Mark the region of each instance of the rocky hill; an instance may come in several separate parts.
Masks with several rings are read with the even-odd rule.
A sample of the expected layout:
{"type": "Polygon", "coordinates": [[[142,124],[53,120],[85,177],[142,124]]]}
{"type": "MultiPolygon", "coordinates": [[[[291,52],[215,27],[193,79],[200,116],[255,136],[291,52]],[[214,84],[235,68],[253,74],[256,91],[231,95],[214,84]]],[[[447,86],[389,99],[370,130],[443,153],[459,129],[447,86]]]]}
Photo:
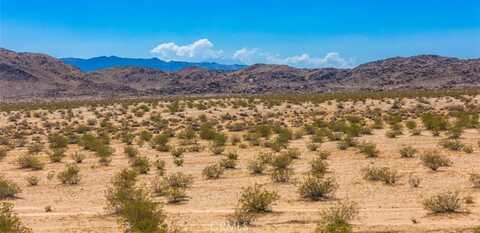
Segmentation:
{"type": "Polygon", "coordinates": [[[109,97],[172,95],[240,94],[257,94],[287,92],[322,92],[368,90],[421,89],[480,87],[480,59],[461,59],[427,55],[402,58],[398,57],[367,63],[352,69],[337,69],[333,68],[311,69],[300,69],[282,65],[257,64],[236,71],[222,71],[206,69],[198,67],[190,67],[174,72],[166,72],[155,69],[136,67],[128,67],[104,69],[92,72],[84,72],[48,55],[29,53],[18,53],[0,48],[0,100],[9,101],[18,99],[47,98],[68,98],[109,97]]]}

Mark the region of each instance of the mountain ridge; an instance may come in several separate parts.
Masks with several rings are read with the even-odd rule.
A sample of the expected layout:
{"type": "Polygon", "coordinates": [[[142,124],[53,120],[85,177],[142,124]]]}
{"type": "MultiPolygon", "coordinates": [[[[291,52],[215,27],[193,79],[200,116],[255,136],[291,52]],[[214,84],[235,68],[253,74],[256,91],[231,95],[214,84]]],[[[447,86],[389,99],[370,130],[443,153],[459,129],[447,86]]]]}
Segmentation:
{"type": "Polygon", "coordinates": [[[236,64],[229,65],[212,62],[194,62],[172,61],[166,61],[156,58],[129,58],[114,56],[100,56],[85,59],[81,58],[60,58],[59,60],[76,67],[84,72],[90,72],[108,68],[134,67],[151,68],[172,72],[181,70],[182,69],[190,67],[201,67],[206,69],[230,71],[244,68],[247,66],[236,64]]]}
{"type": "Polygon", "coordinates": [[[296,68],[284,65],[257,64],[233,71],[213,70],[200,67],[187,67],[175,72],[141,67],[129,67],[111,68],[88,72],[84,72],[53,57],[47,55],[34,53],[20,53],[0,48],[0,100],[55,98],[87,98],[186,95],[266,94],[291,92],[298,93],[318,92],[375,91],[410,89],[480,88],[480,59],[462,59],[432,55],[423,55],[408,57],[396,57],[365,63],[351,69],[325,68],[313,69],[296,68]]]}

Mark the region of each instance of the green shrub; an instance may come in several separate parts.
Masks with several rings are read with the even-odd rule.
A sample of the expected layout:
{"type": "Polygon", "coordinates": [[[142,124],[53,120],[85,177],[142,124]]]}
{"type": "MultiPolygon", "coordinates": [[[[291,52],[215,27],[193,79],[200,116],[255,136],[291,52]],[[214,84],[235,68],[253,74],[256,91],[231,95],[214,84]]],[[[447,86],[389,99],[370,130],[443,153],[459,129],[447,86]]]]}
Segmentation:
{"type": "Polygon", "coordinates": [[[0,200],[3,199],[10,198],[14,198],[16,194],[20,193],[21,191],[20,187],[16,184],[8,180],[1,176],[0,177],[0,200]]]}
{"type": "Polygon", "coordinates": [[[23,169],[41,170],[44,168],[44,164],[41,162],[39,158],[33,155],[25,154],[26,155],[22,155],[17,159],[17,163],[20,168],[23,169]]]}
{"type": "Polygon", "coordinates": [[[147,157],[141,156],[136,156],[138,157],[134,157],[131,161],[131,165],[135,171],[136,171],[140,174],[146,174],[149,172],[150,168],[150,162],[147,157]]]}
{"type": "Polygon", "coordinates": [[[327,173],[328,169],[328,165],[322,158],[318,157],[316,158],[314,158],[310,163],[310,168],[311,166],[310,173],[310,174],[316,177],[322,177],[327,173]]]}
{"type": "Polygon", "coordinates": [[[126,154],[128,158],[133,158],[137,156],[139,152],[138,151],[135,147],[131,146],[126,146],[124,149],[124,153],[126,154]]]}
{"type": "Polygon", "coordinates": [[[74,164],[68,164],[64,167],[66,168],[61,172],[57,174],[57,178],[61,181],[62,184],[74,185],[79,183],[80,181],[80,170],[78,166],[74,164]]]}
{"type": "Polygon", "coordinates": [[[293,169],[291,167],[293,161],[291,157],[287,154],[283,153],[281,154],[273,157],[270,163],[272,167],[271,172],[271,177],[274,182],[288,182],[290,178],[290,177],[293,173],[293,169]]]}
{"type": "Polygon", "coordinates": [[[59,163],[66,155],[65,154],[65,149],[63,148],[54,148],[50,154],[49,153],[49,157],[51,161],[51,162],[55,163],[59,163]]]}
{"type": "Polygon", "coordinates": [[[65,136],[58,134],[52,134],[48,136],[48,140],[50,144],[50,148],[54,149],[57,148],[66,148],[68,145],[68,138],[65,137],[65,136]]]}
{"type": "Polygon", "coordinates": [[[363,143],[359,145],[358,144],[359,151],[367,156],[367,158],[373,158],[378,157],[379,152],[376,148],[376,145],[372,143],[363,143]]]}
{"type": "Polygon", "coordinates": [[[28,228],[23,225],[20,218],[14,213],[13,208],[13,204],[5,202],[1,202],[3,203],[0,203],[0,232],[7,233],[32,233],[32,230],[28,228]]]}
{"type": "Polygon", "coordinates": [[[206,167],[203,169],[202,174],[206,179],[218,179],[224,172],[224,168],[222,165],[218,164],[214,164],[206,167]]]}
{"type": "Polygon", "coordinates": [[[237,160],[229,158],[224,158],[220,160],[219,165],[224,168],[227,169],[234,169],[236,167],[237,161],[237,160]]]}
{"type": "Polygon", "coordinates": [[[186,189],[192,185],[193,181],[193,177],[182,173],[175,173],[165,177],[160,177],[152,182],[153,191],[158,195],[167,197],[169,203],[175,203],[180,201],[185,200],[186,194],[186,189]]]}
{"type": "Polygon", "coordinates": [[[137,172],[133,170],[123,169],[112,178],[112,186],[107,189],[106,193],[107,205],[107,209],[112,212],[117,213],[121,211],[123,207],[122,208],[122,203],[130,199],[132,199],[132,195],[134,195],[135,187],[136,182],[138,174],[137,172]]]}
{"type": "Polygon", "coordinates": [[[355,218],[358,213],[358,208],[356,203],[350,202],[339,202],[336,206],[332,207],[327,210],[322,212],[321,216],[321,220],[318,224],[315,230],[315,233],[349,233],[353,232],[352,225],[348,222],[355,218]]]}
{"type": "Polygon", "coordinates": [[[315,201],[321,200],[327,198],[335,192],[338,187],[334,179],[330,177],[325,179],[318,177],[312,176],[308,176],[299,184],[298,191],[301,197],[315,201]]]}
{"type": "Polygon", "coordinates": [[[239,208],[244,211],[249,213],[270,212],[272,204],[280,198],[277,192],[273,191],[263,190],[260,185],[256,184],[252,186],[243,189],[239,200],[239,208]]]}
{"type": "Polygon", "coordinates": [[[427,167],[434,171],[436,171],[441,167],[447,167],[451,166],[452,162],[447,158],[439,154],[435,151],[425,152],[421,157],[422,163],[427,167]]]}
{"type": "Polygon", "coordinates": [[[257,158],[257,159],[250,160],[247,167],[251,174],[257,174],[255,175],[263,174],[266,168],[267,164],[261,160],[257,158]]]}
{"type": "Polygon", "coordinates": [[[429,198],[425,199],[422,204],[423,204],[424,208],[435,213],[450,213],[459,211],[462,207],[462,200],[458,192],[444,192],[446,193],[441,193],[434,195],[429,198]]]}

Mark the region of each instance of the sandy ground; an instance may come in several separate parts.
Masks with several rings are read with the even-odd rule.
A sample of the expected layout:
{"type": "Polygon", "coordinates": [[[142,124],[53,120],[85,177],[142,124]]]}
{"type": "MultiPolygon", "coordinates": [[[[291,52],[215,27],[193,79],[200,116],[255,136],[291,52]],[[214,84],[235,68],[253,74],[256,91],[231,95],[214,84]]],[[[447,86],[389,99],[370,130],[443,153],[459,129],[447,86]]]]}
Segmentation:
{"type": "MultiPolygon", "coordinates": [[[[164,204],[164,209],[170,221],[174,221],[187,232],[243,232],[300,233],[313,231],[320,217],[320,212],[340,200],[348,199],[357,202],[359,206],[359,216],[353,222],[355,232],[472,232],[472,228],[480,224],[480,190],[473,189],[468,179],[470,173],[480,173],[480,149],[477,143],[480,138],[480,131],[472,129],[466,130],[461,140],[465,144],[473,145],[474,152],[470,154],[462,152],[450,152],[440,147],[438,143],[441,137],[433,137],[430,132],[424,130],[420,136],[403,135],[396,138],[387,138],[383,129],[373,131],[373,135],[361,136],[360,141],[374,142],[380,151],[379,158],[368,159],[353,148],[343,151],[336,148],[336,142],[324,142],[320,148],[332,152],[328,160],[329,168],[329,176],[335,177],[339,187],[332,200],[313,202],[302,200],[298,195],[295,180],[299,180],[308,170],[308,163],[313,157],[315,152],[308,151],[305,146],[309,141],[308,137],[292,141],[289,146],[302,150],[301,159],[294,162],[294,181],[286,184],[272,183],[269,176],[252,176],[247,169],[247,162],[261,151],[270,151],[262,147],[249,147],[243,150],[233,146],[227,146],[226,151],[237,151],[239,155],[239,163],[237,169],[227,171],[220,180],[205,180],[201,174],[204,167],[218,161],[221,157],[212,155],[208,150],[194,153],[186,152],[184,167],[175,167],[170,153],[153,150],[147,145],[139,149],[141,154],[153,159],[161,158],[167,162],[166,174],[180,171],[194,176],[193,186],[188,191],[189,200],[178,204],[164,204]],[[241,189],[256,183],[264,184],[266,188],[278,191],[281,198],[273,207],[273,212],[262,216],[251,227],[237,228],[226,225],[226,219],[236,205],[241,189]],[[465,205],[469,213],[438,215],[429,214],[423,207],[421,203],[424,198],[436,193],[449,190],[460,191],[463,196],[471,195],[475,203],[465,205]],[[432,149],[438,149],[453,161],[453,165],[436,172],[431,171],[422,165],[418,158],[407,159],[399,157],[399,149],[409,144],[421,152],[432,149]],[[362,178],[361,169],[368,166],[385,166],[396,169],[401,176],[400,181],[391,187],[380,182],[369,182],[362,178]],[[422,178],[420,188],[412,188],[408,183],[408,177],[413,174],[422,178]]],[[[0,162],[0,174],[20,185],[23,190],[14,201],[15,209],[26,225],[32,228],[35,233],[86,232],[106,233],[111,232],[121,232],[122,228],[116,217],[107,213],[104,208],[106,204],[104,194],[113,175],[122,169],[128,167],[128,160],[123,153],[123,144],[115,140],[111,142],[116,151],[110,166],[100,166],[96,157],[91,152],[84,152],[88,158],[80,165],[82,178],[79,185],[71,186],[61,185],[57,179],[47,180],[47,173],[61,171],[65,163],[72,162],[69,156],[61,163],[50,163],[47,154],[43,153],[39,156],[46,162],[45,169],[40,171],[20,170],[15,163],[16,158],[27,151],[23,147],[9,152],[8,156],[0,162]],[[39,186],[27,186],[26,177],[31,175],[39,176],[41,180],[39,186]],[[45,212],[45,206],[52,206],[53,212],[45,212]]],[[[309,111],[306,106],[283,106],[267,110],[274,112],[309,111]]],[[[354,105],[348,102],[345,107],[354,106],[358,110],[365,110],[366,104],[382,108],[388,106],[378,101],[371,101],[364,104],[354,105]]],[[[245,109],[218,109],[207,116],[217,116],[222,113],[249,112],[245,109]]],[[[148,185],[155,176],[153,168],[149,174],[140,176],[140,182],[148,185]]],[[[334,112],[335,105],[322,104],[316,107],[308,106],[320,111],[334,112]]],[[[192,110],[186,112],[186,116],[197,116],[205,111],[192,110]]],[[[75,145],[69,147],[67,154],[70,155],[82,149],[75,145]]],[[[0,126],[8,125],[6,114],[0,114],[0,126]]],[[[84,120],[94,116],[83,108],[84,120]]],[[[404,106],[413,106],[416,102],[408,99],[404,106]]],[[[27,119],[31,125],[38,123],[38,119],[27,119]]],[[[60,119],[58,114],[52,114],[50,120],[60,119]]],[[[164,203],[163,197],[154,197],[158,201],[164,203]]],[[[444,105],[439,104],[435,107],[440,109],[444,105]]],[[[292,121],[295,116],[287,116],[292,121]]]]}

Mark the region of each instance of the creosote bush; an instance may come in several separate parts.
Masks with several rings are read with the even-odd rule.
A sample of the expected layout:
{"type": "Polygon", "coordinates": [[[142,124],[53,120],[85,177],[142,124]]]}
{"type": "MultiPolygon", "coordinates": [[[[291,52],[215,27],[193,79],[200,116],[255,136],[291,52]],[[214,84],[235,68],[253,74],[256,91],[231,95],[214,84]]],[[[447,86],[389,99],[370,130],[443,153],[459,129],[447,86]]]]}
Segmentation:
{"type": "Polygon", "coordinates": [[[17,163],[20,168],[23,169],[42,170],[44,167],[44,165],[37,156],[28,154],[24,154],[26,155],[22,155],[17,159],[17,163]]]}
{"type": "Polygon", "coordinates": [[[206,167],[203,169],[202,174],[206,179],[218,179],[224,172],[224,168],[222,165],[218,164],[214,164],[206,167]]]}
{"type": "Polygon", "coordinates": [[[452,161],[447,158],[441,155],[436,151],[425,152],[421,157],[422,163],[427,167],[436,172],[439,168],[444,167],[448,167],[452,165],[452,161]]]}
{"type": "Polygon", "coordinates": [[[322,212],[320,221],[317,225],[316,230],[315,228],[315,233],[349,233],[353,232],[352,226],[349,222],[355,218],[358,214],[358,208],[357,204],[353,202],[346,201],[344,202],[340,202],[334,206],[322,212]]]}
{"type": "Polygon", "coordinates": [[[334,178],[330,177],[326,178],[321,178],[313,176],[308,176],[299,184],[298,191],[301,197],[314,201],[316,201],[329,198],[335,192],[338,187],[336,183],[334,178]]]}
{"type": "Polygon", "coordinates": [[[8,198],[14,198],[16,195],[17,194],[21,192],[21,190],[19,186],[11,181],[10,181],[5,178],[1,176],[0,177],[0,200],[8,198]]]}
{"type": "Polygon", "coordinates": [[[13,204],[5,202],[1,202],[0,205],[0,232],[5,233],[32,233],[32,230],[22,224],[21,220],[13,211],[13,204]]]}
{"type": "Polygon", "coordinates": [[[57,178],[61,181],[62,184],[73,185],[77,184],[79,183],[81,178],[80,175],[80,169],[77,165],[73,164],[68,164],[64,167],[66,168],[61,172],[57,174],[57,178]]]}
{"type": "Polygon", "coordinates": [[[268,212],[272,211],[271,207],[280,197],[277,192],[273,191],[269,191],[262,188],[258,183],[253,186],[248,187],[243,189],[238,203],[240,209],[246,212],[251,213],[255,213],[268,212]]]}
{"type": "Polygon", "coordinates": [[[410,146],[406,147],[402,147],[404,148],[400,149],[400,154],[402,158],[413,158],[417,152],[418,151],[414,148],[410,146]]]}

